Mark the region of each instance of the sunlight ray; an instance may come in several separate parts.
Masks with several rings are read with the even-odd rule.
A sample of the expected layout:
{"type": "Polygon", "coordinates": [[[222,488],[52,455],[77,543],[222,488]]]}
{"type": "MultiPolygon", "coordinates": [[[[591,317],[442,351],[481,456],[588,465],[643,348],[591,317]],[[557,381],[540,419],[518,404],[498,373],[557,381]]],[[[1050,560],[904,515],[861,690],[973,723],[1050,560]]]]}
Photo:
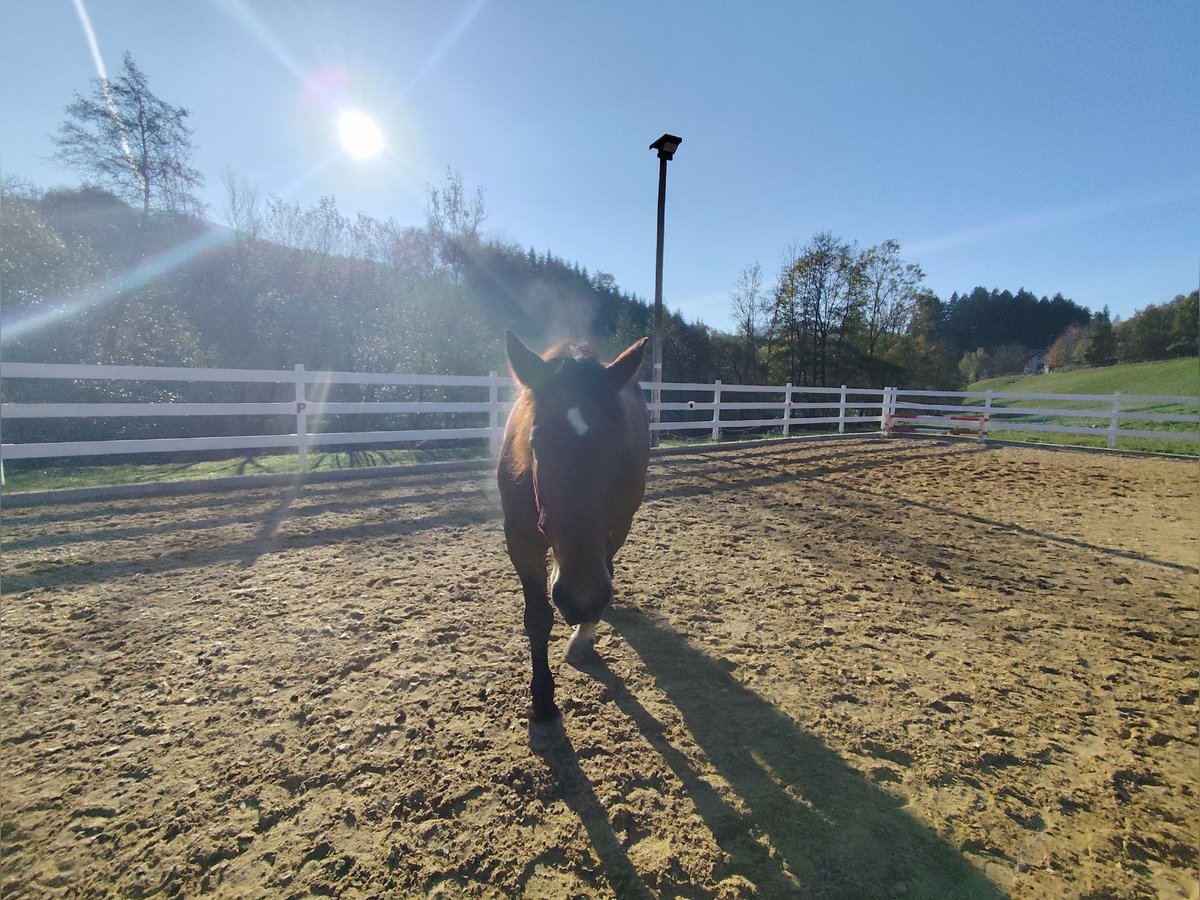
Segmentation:
{"type": "Polygon", "coordinates": [[[96,34],[83,0],[72,0],[74,8],[84,34],[104,95],[109,114],[118,127],[122,152],[126,160],[132,164],[132,153],[113,98],[105,65],[100,50],[96,34]]]}
{"type": "Polygon", "coordinates": [[[486,4],[487,0],[476,0],[463,12],[448,32],[431,51],[429,55],[413,75],[406,86],[405,93],[412,91],[436,66],[440,61],[453,47],[473,22],[479,13],[486,4]]]}
{"type": "Polygon", "coordinates": [[[306,83],[309,77],[305,70],[287,48],[262,19],[244,0],[219,0],[219,5],[265,47],[276,59],[282,65],[302,83],[306,83]]]}
{"type": "Polygon", "coordinates": [[[75,11],[88,44],[93,63],[99,78],[107,80],[106,68],[98,45],[98,41],[87,10],[83,0],[72,0],[75,11]]]}
{"type": "Polygon", "coordinates": [[[319,433],[325,424],[323,420],[323,407],[327,403],[332,386],[332,374],[326,371],[323,378],[318,381],[309,382],[309,391],[307,395],[310,412],[308,420],[308,427],[311,433],[319,433]]]}
{"type": "Polygon", "coordinates": [[[21,313],[0,322],[0,342],[7,344],[57,322],[73,318],[129,292],[139,290],[157,279],[208,251],[232,240],[232,233],[210,229],[199,235],[106,280],[72,295],[48,300],[42,308],[21,313]]]}

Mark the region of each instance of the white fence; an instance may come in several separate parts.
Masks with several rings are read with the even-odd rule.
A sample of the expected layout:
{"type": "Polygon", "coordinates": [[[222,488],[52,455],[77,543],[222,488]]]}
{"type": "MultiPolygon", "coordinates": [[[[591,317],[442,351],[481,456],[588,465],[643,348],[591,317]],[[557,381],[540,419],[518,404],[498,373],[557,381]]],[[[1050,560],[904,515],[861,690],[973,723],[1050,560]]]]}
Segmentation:
{"type": "Polygon", "coordinates": [[[1155,395],[1085,394],[907,391],[887,387],[884,400],[884,432],[892,434],[940,432],[975,436],[982,441],[996,431],[1011,433],[1044,433],[1082,435],[1104,438],[1108,448],[1116,448],[1118,439],[1138,438],[1200,443],[1200,397],[1155,395]],[[1184,407],[1190,412],[1163,411],[1169,407],[1184,407]],[[1163,430],[1160,425],[1175,425],[1181,430],[1163,430]]]}
{"type": "MultiPolygon", "coordinates": [[[[307,469],[309,450],[319,447],[471,440],[485,441],[495,453],[511,405],[512,379],[494,372],[484,376],[448,376],[306,371],[302,365],[290,370],[246,370],[21,363],[0,363],[0,380],[51,379],[77,386],[79,382],[124,382],[229,383],[277,385],[288,399],[265,402],[0,402],[0,435],[13,420],[204,417],[284,417],[294,429],[284,433],[0,443],[0,465],[6,460],[176,452],[281,449],[297,452],[301,470],[307,469]],[[475,395],[472,400],[340,401],[327,399],[336,384],[446,390],[475,395]],[[396,430],[325,431],[328,417],[361,415],[438,416],[437,426],[396,430]],[[461,425],[464,416],[485,424],[461,425]]],[[[848,426],[868,426],[886,435],[914,432],[969,433],[982,440],[993,430],[1103,435],[1111,448],[1120,437],[1141,437],[1200,442],[1200,399],[1193,397],[1123,397],[1119,395],[1077,395],[944,392],[795,386],[731,385],[719,383],[641,383],[644,390],[685,397],[656,404],[664,420],[651,426],[661,432],[703,432],[716,441],[724,431],[779,429],[785,437],[812,429],[845,434],[848,426]],[[1186,430],[1169,432],[1121,425],[1171,423],[1186,430]],[[1070,402],[1078,408],[1013,406],[1029,402],[1070,402]],[[1197,409],[1197,414],[1153,411],[1164,404],[1197,409]]]]}
{"type": "Polygon", "coordinates": [[[355,373],[309,372],[300,364],[290,371],[16,363],[1,363],[0,381],[15,379],[49,379],[79,381],[181,382],[186,383],[223,382],[294,385],[294,400],[269,402],[242,402],[0,403],[0,420],[40,418],[96,418],[206,416],[294,417],[294,433],[220,436],[0,444],[0,460],[39,458],[249,449],[291,449],[299,454],[301,470],[307,469],[309,449],[321,446],[473,439],[496,441],[503,429],[503,418],[511,404],[499,402],[499,390],[511,386],[511,379],[492,373],[487,376],[443,376],[355,373]],[[411,414],[488,414],[488,426],[335,433],[316,432],[312,427],[322,416],[356,414],[392,415],[411,414]],[[349,384],[431,387],[476,388],[487,398],[476,402],[328,402],[314,398],[312,388],[325,395],[332,385],[349,384]]]}

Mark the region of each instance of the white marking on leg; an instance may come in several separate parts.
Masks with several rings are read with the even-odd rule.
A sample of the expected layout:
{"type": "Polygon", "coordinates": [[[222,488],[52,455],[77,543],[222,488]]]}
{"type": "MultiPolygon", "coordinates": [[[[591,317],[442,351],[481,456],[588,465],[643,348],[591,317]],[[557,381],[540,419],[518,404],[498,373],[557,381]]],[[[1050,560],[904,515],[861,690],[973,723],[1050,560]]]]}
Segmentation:
{"type": "Polygon", "coordinates": [[[576,626],[565,650],[564,658],[569,662],[579,661],[587,657],[593,647],[596,637],[596,623],[582,623],[576,626]]]}
{"type": "Polygon", "coordinates": [[[569,422],[578,436],[582,437],[586,435],[589,429],[589,425],[583,417],[579,407],[570,407],[567,412],[567,418],[569,422]]]}

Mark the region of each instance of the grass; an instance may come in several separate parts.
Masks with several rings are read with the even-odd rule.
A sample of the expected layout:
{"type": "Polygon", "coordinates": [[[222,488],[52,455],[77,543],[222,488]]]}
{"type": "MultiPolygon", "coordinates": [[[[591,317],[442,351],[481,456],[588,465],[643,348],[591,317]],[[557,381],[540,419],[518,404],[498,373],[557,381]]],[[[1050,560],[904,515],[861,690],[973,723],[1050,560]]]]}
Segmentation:
{"type": "MultiPolygon", "coordinates": [[[[1179,359],[1059,372],[1041,375],[1004,377],[983,380],[971,385],[967,390],[1012,393],[1095,394],[1110,395],[1119,392],[1126,398],[1121,405],[1122,412],[1138,411],[1155,414],[1196,415],[1200,401],[1200,359],[1193,357],[1179,359]],[[1139,401],[1136,396],[1173,396],[1198,398],[1191,402],[1171,403],[1139,401]]],[[[1103,436],[1035,433],[1003,430],[999,426],[988,434],[993,439],[1077,446],[1106,447],[1107,439],[1103,436]]],[[[1200,454],[1200,444],[1193,442],[1118,436],[1117,449],[1189,455],[1200,454]]],[[[997,401],[994,405],[1014,409],[1024,406],[1065,410],[1098,409],[1095,401],[1080,400],[997,401]]],[[[1200,431],[1194,423],[1123,419],[1119,427],[1128,430],[1192,433],[1200,431]]],[[[1106,419],[1063,416],[1030,417],[1024,421],[1099,428],[1107,427],[1106,419]]]]}
{"type": "MultiPolygon", "coordinates": [[[[295,453],[274,455],[247,455],[221,460],[152,463],[128,462],[105,464],[43,466],[27,469],[26,465],[11,463],[6,467],[4,493],[134,484],[166,481],[297,472],[300,466],[295,453]]],[[[309,471],[361,468],[466,459],[486,458],[486,450],[467,448],[446,448],[434,450],[359,450],[349,452],[309,452],[309,471]]]]}
{"type": "Polygon", "coordinates": [[[1192,357],[1178,359],[1058,372],[1043,375],[1011,376],[982,380],[971,385],[967,390],[1025,393],[1111,394],[1115,392],[1132,395],[1162,395],[1200,397],[1200,358],[1192,357]]]}

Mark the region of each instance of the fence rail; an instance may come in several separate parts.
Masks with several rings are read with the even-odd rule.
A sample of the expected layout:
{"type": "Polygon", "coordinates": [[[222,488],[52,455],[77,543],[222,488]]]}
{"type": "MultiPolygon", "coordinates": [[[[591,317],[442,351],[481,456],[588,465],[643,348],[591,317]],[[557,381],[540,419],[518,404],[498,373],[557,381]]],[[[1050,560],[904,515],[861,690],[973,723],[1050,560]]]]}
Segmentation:
{"type": "Polygon", "coordinates": [[[1200,397],[1164,395],[1084,394],[908,391],[886,388],[883,431],[888,434],[939,431],[961,434],[973,434],[981,441],[998,431],[1082,435],[1103,438],[1109,449],[1116,448],[1118,440],[1134,438],[1200,443],[1200,397]],[[1134,427],[1146,423],[1175,425],[1175,430],[1134,427]],[[1062,406],[1024,406],[1029,402],[1070,404],[1062,406]],[[1161,411],[1161,407],[1182,407],[1190,411],[1161,411]],[[927,403],[927,399],[945,399],[956,403],[927,403]],[[1089,424],[1087,420],[1095,420],[1101,424],[1089,424]]]}
{"type": "MultiPolygon", "coordinates": [[[[290,399],[248,402],[130,401],[124,402],[0,402],[0,433],[7,437],[14,421],[43,419],[76,420],[199,417],[257,417],[291,424],[287,433],[10,442],[0,444],[0,466],[4,460],[232,450],[283,449],[297,452],[301,469],[308,468],[308,450],[319,447],[475,440],[497,449],[512,402],[513,380],[493,372],[481,377],[308,371],[300,364],[290,371],[22,363],[0,362],[0,385],[12,394],[11,383],[32,379],[65,382],[69,392],[83,382],[156,382],[291,385],[290,399]],[[436,399],[359,401],[330,400],[329,394],[334,385],[451,390],[477,395],[471,400],[436,399]],[[353,431],[327,430],[343,416],[421,417],[427,427],[381,428],[353,431]]],[[[846,433],[848,426],[894,435],[910,433],[971,434],[981,441],[996,431],[1098,435],[1112,448],[1120,438],[1137,437],[1200,443],[1200,397],[947,392],[870,388],[724,384],[717,383],[641,383],[651,397],[656,390],[669,397],[655,405],[665,419],[650,426],[658,432],[706,432],[713,440],[730,431],[779,429],[785,437],[811,428],[846,433]],[[1176,430],[1136,427],[1157,424],[1174,426],[1176,430]],[[1071,403],[1072,407],[1050,406],[1046,403],[1071,403]]]]}

